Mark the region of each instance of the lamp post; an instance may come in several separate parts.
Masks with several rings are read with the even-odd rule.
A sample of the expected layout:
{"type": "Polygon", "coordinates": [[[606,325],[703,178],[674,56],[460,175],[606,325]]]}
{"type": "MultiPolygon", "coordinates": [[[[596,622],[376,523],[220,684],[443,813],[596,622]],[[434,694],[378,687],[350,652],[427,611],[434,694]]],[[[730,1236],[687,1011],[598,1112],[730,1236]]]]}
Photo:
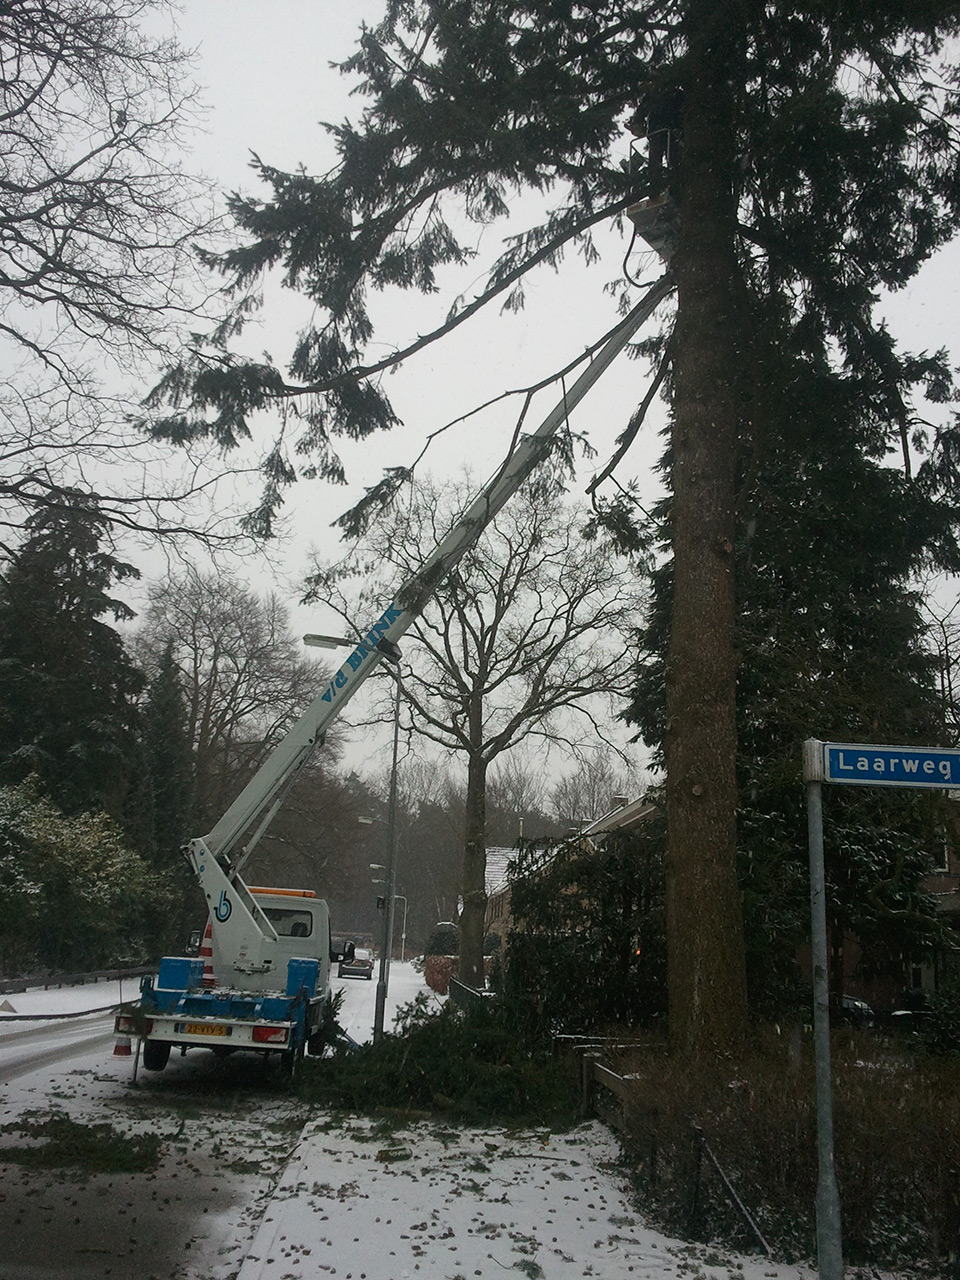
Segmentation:
{"type": "Polygon", "coordinates": [[[392,672],[395,680],[394,727],[392,762],[388,810],[388,819],[386,883],[386,899],[376,999],[373,1035],[375,1044],[382,1038],[384,1030],[385,1006],[388,985],[394,921],[397,849],[397,793],[400,709],[402,686],[398,665],[392,672]]]}
{"type": "MultiPolygon", "coordinates": [[[[394,921],[397,847],[397,788],[400,712],[402,685],[399,668],[401,654],[398,646],[384,637],[377,644],[395,681],[393,752],[388,810],[388,827],[387,890],[375,1008],[374,1041],[381,1039],[383,1034],[386,997],[387,993],[394,921]]],[[[304,645],[323,648],[352,647],[358,642],[345,637],[308,634],[303,636],[304,645]]]]}

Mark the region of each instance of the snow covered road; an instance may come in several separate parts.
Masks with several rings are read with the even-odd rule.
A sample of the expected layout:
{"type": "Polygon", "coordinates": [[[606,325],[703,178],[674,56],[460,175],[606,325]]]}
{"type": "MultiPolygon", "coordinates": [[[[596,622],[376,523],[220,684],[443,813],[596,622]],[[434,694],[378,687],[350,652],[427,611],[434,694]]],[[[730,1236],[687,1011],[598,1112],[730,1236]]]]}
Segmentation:
{"type": "Polygon", "coordinates": [[[6,1083],[59,1063],[74,1063],[78,1055],[95,1052],[104,1056],[112,1052],[114,1045],[114,1016],[112,1011],[106,1014],[93,1014],[65,1023],[30,1025],[29,1029],[19,1029],[0,1036],[0,1078],[6,1083]]]}
{"type": "MultiPolygon", "coordinates": [[[[516,1272],[530,1280],[684,1280],[814,1280],[816,1268],[780,1265],[675,1241],[648,1227],[634,1205],[614,1135],[595,1121],[560,1136],[545,1130],[472,1130],[433,1119],[402,1123],[319,1114],[278,1091],[271,1073],[250,1073],[247,1054],[221,1062],[205,1051],[174,1060],[160,1076],[141,1071],[137,1088],[131,1090],[132,1060],[112,1056],[112,1038],[95,1018],[56,1024],[65,1056],[20,1071],[16,1056],[32,1044],[33,1024],[0,1023],[0,1115],[6,1120],[25,1109],[55,1106],[88,1123],[105,1119],[127,1132],[155,1132],[163,1138],[163,1163],[154,1174],[124,1176],[29,1172],[3,1161],[0,1139],[0,1235],[7,1243],[0,1261],[0,1280],[195,1280],[473,1280],[516,1272]]],[[[372,1033],[376,982],[344,978],[343,1024],[356,1041],[372,1033]]],[[[27,1013],[102,1005],[108,984],[10,998],[27,1013]]],[[[425,987],[411,965],[393,965],[386,1020],[425,987]]]]}

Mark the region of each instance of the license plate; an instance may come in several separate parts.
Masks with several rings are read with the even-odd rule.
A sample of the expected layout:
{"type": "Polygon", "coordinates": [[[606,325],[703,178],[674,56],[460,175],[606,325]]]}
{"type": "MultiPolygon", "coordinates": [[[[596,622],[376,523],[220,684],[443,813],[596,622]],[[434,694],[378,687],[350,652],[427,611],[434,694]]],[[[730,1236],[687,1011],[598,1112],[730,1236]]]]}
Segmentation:
{"type": "Polygon", "coordinates": [[[229,1028],[222,1025],[213,1025],[202,1023],[197,1023],[189,1022],[181,1024],[178,1028],[178,1032],[182,1034],[188,1034],[218,1037],[224,1037],[229,1035],[229,1028]]]}

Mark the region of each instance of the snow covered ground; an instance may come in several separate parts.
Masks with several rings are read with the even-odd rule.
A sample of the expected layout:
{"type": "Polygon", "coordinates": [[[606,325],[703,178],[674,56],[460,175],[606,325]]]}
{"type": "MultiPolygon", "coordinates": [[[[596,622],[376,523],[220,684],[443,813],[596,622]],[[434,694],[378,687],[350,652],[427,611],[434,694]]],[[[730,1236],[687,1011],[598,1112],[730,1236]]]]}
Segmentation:
{"type": "Polygon", "coordinates": [[[17,1021],[0,1021],[0,1045],[5,1036],[16,1030],[41,1024],[46,1016],[83,1013],[103,1008],[111,1008],[122,1000],[134,1000],[139,992],[139,980],[131,977],[124,981],[106,980],[74,986],[43,988],[32,988],[27,991],[0,995],[0,1019],[5,1015],[13,1017],[17,1021]],[[30,1015],[37,1015],[36,1021],[27,1021],[30,1015]]]}
{"type": "MultiPolygon", "coordinates": [[[[168,1138],[167,1160],[181,1218],[151,1220],[147,1213],[158,1184],[146,1182],[138,1200],[131,1178],[126,1189],[137,1216],[136,1249],[110,1259],[113,1277],[138,1274],[150,1280],[398,1280],[467,1280],[515,1272],[532,1280],[696,1278],[700,1280],[813,1280],[816,1268],[776,1264],[672,1240],[648,1227],[632,1203],[615,1136],[595,1121],[560,1136],[544,1130],[464,1129],[437,1119],[398,1124],[363,1118],[298,1113],[292,1101],[264,1098],[232,1108],[228,1089],[202,1117],[181,1111],[175,1124],[163,1108],[182,1086],[195,1087],[197,1073],[227,1067],[205,1053],[174,1061],[161,1076],[140,1072],[138,1089],[130,1091],[131,1059],[114,1057],[112,1037],[55,1067],[20,1075],[11,1066],[31,1024],[0,1022],[0,1109],[7,1114],[51,1096],[72,1114],[107,1118],[131,1132],[153,1129],[168,1138]],[[163,1221],[184,1235],[179,1254],[148,1243],[163,1238],[163,1221]],[[297,1126],[285,1139],[282,1125],[291,1122],[297,1126]]],[[[101,1008],[121,995],[115,983],[6,997],[18,1012],[39,1014],[101,1008]]],[[[343,1022],[357,1041],[371,1035],[376,982],[344,980],[343,1022]]],[[[392,966],[387,1017],[424,987],[410,964],[392,966]]],[[[96,1206],[94,1185],[88,1207],[78,1187],[66,1211],[80,1223],[96,1206]]],[[[95,1226],[89,1239],[89,1266],[70,1275],[96,1275],[98,1240],[95,1226]]],[[[28,1268],[9,1272],[19,1278],[55,1274],[28,1268]]]]}
{"type": "Polygon", "coordinates": [[[453,1280],[518,1273],[534,1280],[695,1277],[699,1280],[808,1280],[816,1269],[782,1266],[674,1241],[649,1228],[631,1203],[617,1144],[609,1131],[594,1121],[561,1136],[545,1131],[467,1130],[432,1120],[392,1129],[362,1118],[334,1122],[322,1116],[309,1122],[250,1246],[238,1280],[315,1280],[329,1276],[344,1280],[453,1280]]]}

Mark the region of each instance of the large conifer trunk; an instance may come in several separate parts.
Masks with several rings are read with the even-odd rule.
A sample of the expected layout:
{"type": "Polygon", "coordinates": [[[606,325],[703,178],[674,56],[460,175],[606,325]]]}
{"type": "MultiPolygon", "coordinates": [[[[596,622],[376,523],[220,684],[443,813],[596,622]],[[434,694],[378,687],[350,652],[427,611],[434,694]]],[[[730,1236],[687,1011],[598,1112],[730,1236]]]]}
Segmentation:
{"type": "Polygon", "coordinates": [[[672,623],[666,675],[667,861],[667,919],[670,1034],[673,1051],[688,1055],[735,1050],[746,1030],[746,1005],[741,908],[736,879],[736,797],[734,515],[741,408],[744,322],[735,249],[736,205],[730,184],[735,168],[731,75],[738,48],[735,5],[719,0],[689,0],[689,51],[684,79],[684,127],[680,240],[675,261],[678,284],[678,318],[676,331],[672,530],[675,578],[672,623]]]}

